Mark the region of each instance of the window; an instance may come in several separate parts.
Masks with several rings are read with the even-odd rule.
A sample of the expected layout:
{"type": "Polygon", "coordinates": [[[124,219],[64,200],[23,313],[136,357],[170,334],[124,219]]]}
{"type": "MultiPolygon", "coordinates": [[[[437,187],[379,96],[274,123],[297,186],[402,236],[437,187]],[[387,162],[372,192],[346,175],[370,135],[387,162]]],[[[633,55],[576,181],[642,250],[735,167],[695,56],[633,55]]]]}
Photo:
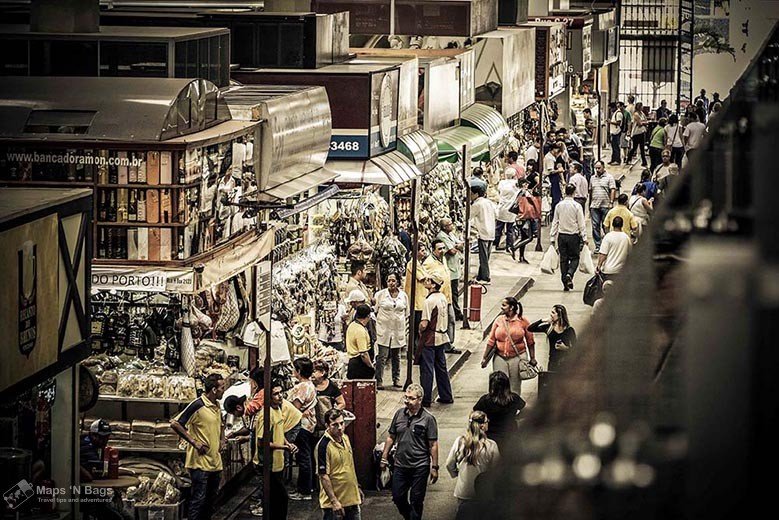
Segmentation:
{"type": "Polygon", "coordinates": [[[98,41],[46,40],[31,40],[30,45],[30,60],[31,66],[30,75],[37,76],[98,76],[98,41]]]}
{"type": "Polygon", "coordinates": [[[25,125],[24,132],[29,133],[54,133],[77,134],[86,134],[96,113],[95,111],[58,110],[32,110],[25,125]]]}
{"type": "Polygon", "coordinates": [[[163,43],[119,42],[102,42],[100,48],[100,75],[110,77],[168,77],[167,44],[163,43]]]}

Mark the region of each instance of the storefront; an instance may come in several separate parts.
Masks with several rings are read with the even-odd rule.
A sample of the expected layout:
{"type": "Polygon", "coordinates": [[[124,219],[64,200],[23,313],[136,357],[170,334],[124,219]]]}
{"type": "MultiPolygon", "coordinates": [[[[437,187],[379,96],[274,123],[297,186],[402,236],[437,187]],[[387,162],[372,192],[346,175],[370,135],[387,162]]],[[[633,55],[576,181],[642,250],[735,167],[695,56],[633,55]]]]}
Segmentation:
{"type": "MultiPolygon", "coordinates": [[[[110,421],[114,430],[110,445],[120,450],[122,467],[161,485],[162,493],[140,494],[133,498],[139,506],[178,508],[187,495],[186,475],[182,470],[184,452],[167,421],[196,396],[203,376],[218,372],[231,384],[244,385],[246,373],[264,354],[258,319],[269,314],[272,297],[271,260],[283,245],[281,226],[256,223],[269,221],[267,207],[288,210],[286,199],[311,190],[311,179],[321,179],[330,138],[330,114],[323,88],[295,88],[255,92],[252,103],[240,104],[253,93],[232,89],[233,96],[221,96],[213,85],[204,81],[87,78],[74,81],[74,91],[58,89],[55,99],[48,79],[24,78],[5,83],[4,131],[2,135],[3,159],[0,180],[5,185],[91,187],[98,199],[91,208],[96,214],[95,251],[99,257],[92,267],[91,320],[92,356],[83,362],[96,386],[97,403],[82,420],[86,428],[96,416],[110,421]],[[247,203],[248,193],[261,193],[263,200],[280,202],[247,203]],[[153,467],[138,458],[138,453],[158,460],[153,467]],[[231,118],[231,112],[250,114],[245,120],[231,118]]],[[[228,443],[224,458],[223,486],[232,486],[251,458],[246,440],[228,443]]],[[[280,374],[291,377],[287,342],[277,357],[280,374]]]]}
{"type": "MultiPolygon", "coordinates": [[[[0,485],[5,490],[16,489],[24,500],[13,512],[24,516],[33,511],[75,514],[78,510],[72,487],[78,484],[78,413],[88,395],[79,392],[78,363],[89,354],[88,298],[90,286],[92,191],[84,189],[45,189],[35,190],[14,188],[0,190],[0,238],[3,244],[1,264],[5,269],[0,301],[4,340],[0,349],[0,468],[0,485]],[[32,489],[39,486],[47,488],[64,488],[66,494],[55,503],[53,494],[42,494],[32,497],[32,489]]],[[[6,513],[11,503],[3,501],[0,512],[6,513]]]]}

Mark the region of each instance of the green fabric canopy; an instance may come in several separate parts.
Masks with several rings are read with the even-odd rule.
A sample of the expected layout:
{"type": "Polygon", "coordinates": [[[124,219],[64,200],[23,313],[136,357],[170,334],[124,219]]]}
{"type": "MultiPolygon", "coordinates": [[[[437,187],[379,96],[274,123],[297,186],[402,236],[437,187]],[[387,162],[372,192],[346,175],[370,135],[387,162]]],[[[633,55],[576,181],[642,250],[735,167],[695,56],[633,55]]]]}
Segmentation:
{"type": "Polygon", "coordinates": [[[435,135],[439,153],[438,157],[439,161],[450,162],[456,162],[464,144],[470,144],[471,158],[472,162],[477,162],[480,160],[489,160],[490,153],[488,137],[480,131],[474,128],[462,126],[458,126],[444,130],[435,135]]]}

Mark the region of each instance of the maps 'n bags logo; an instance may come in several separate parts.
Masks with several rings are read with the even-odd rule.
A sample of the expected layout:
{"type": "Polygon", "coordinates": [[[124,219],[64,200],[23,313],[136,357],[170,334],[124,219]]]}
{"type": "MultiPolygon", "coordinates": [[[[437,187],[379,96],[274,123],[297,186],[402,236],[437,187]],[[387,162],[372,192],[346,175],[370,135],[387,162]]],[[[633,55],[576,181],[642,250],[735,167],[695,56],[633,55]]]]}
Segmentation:
{"type": "Polygon", "coordinates": [[[37,341],[37,245],[31,241],[26,241],[18,251],[18,312],[19,350],[27,358],[35,348],[37,341]]]}
{"type": "Polygon", "coordinates": [[[33,489],[30,483],[23,479],[18,483],[4,493],[3,494],[3,498],[10,510],[14,510],[20,506],[35,494],[33,489]]]}

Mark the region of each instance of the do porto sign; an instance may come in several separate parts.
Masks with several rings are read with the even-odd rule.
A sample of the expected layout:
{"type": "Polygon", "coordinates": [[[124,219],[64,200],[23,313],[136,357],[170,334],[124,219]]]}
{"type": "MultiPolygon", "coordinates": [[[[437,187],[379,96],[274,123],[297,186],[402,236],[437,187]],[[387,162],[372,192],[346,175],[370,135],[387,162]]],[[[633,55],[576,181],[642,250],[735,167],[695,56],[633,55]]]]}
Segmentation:
{"type": "Polygon", "coordinates": [[[194,292],[194,273],[190,270],[173,270],[151,269],[147,270],[119,268],[102,268],[92,267],[91,283],[92,289],[105,290],[121,290],[151,292],[194,292]]]}

